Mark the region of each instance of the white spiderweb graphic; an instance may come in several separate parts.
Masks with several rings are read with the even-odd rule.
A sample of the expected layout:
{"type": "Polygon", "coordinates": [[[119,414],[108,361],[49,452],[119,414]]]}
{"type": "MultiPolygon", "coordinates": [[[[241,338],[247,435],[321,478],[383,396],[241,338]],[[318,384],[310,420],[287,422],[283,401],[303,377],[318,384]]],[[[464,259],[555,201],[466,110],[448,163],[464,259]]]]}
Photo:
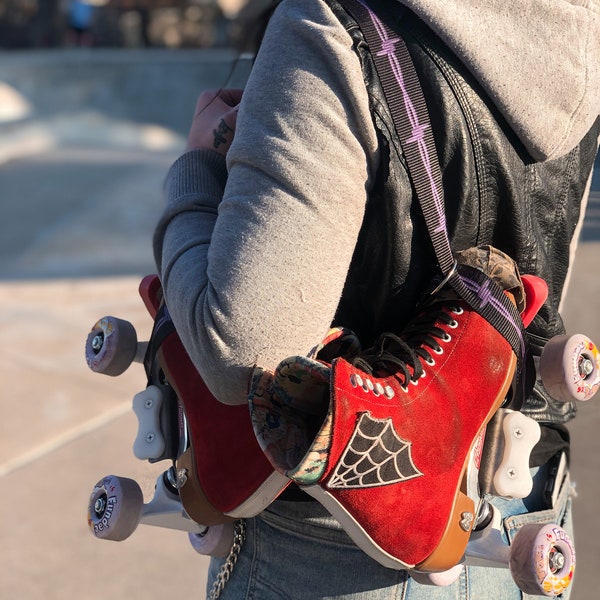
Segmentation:
{"type": "Polygon", "coordinates": [[[391,418],[381,420],[372,418],[368,413],[363,413],[358,421],[351,439],[335,469],[328,486],[330,488],[358,488],[382,486],[409,480],[423,475],[414,464],[411,455],[411,443],[399,437],[394,429],[391,418]]]}

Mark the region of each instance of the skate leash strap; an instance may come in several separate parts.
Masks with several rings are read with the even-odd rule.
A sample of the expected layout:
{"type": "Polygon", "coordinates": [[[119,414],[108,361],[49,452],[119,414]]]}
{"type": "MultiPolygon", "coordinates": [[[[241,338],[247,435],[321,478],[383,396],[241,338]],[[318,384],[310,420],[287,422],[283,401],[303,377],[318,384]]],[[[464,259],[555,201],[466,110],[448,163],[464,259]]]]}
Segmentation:
{"type": "Polygon", "coordinates": [[[146,374],[148,378],[149,385],[151,381],[151,375],[158,350],[163,342],[171,333],[175,332],[175,328],[165,303],[163,303],[160,307],[155,317],[153,328],[145,355],[144,360],[144,366],[146,374]]]}
{"type": "Polygon", "coordinates": [[[408,50],[403,40],[381,20],[363,0],[342,0],[343,5],[357,22],[368,44],[408,166],[409,174],[422,210],[439,266],[444,276],[442,284],[449,283],[457,294],[488,321],[508,340],[519,361],[518,370],[520,380],[526,352],[526,341],[519,313],[500,286],[478,269],[464,265],[458,265],[453,256],[448,235],[446,222],[442,179],[427,107],[416,71],[408,50]]]}

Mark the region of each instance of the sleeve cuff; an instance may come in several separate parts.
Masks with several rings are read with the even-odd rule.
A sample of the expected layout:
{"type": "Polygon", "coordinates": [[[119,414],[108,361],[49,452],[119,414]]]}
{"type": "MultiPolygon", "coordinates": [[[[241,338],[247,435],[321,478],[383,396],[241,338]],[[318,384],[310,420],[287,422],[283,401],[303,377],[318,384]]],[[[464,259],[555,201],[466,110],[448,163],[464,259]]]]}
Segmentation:
{"type": "Polygon", "coordinates": [[[225,157],[211,150],[194,150],[184,154],[176,160],[169,170],[165,182],[165,191],[167,199],[171,200],[191,195],[199,195],[216,198],[220,201],[222,197],[227,179],[227,170],[225,157]]]}

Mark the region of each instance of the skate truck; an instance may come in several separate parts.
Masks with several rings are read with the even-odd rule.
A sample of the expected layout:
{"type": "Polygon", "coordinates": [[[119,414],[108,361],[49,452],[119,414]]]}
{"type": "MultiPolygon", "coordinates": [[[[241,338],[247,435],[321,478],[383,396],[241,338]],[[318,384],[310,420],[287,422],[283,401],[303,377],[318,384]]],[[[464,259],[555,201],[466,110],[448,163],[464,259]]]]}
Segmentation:
{"type": "MultiPolygon", "coordinates": [[[[477,314],[455,301],[427,309],[429,334],[412,345],[419,363],[407,368],[400,338],[384,340],[378,350],[379,363],[363,353],[358,358],[347,333],[335,330],[310,356],[284,360],[274,373],[254,372],[249,405],[231,406],[220,404],[210,393],[185,352],[165,306],[158,277],[149,275],[140,284],[140,294],[155,324],[149,342],[139,342],[132,323],[108,316],[94,324],[86,340],[86,360],[92,371],[117,377],[135,361],[145,366],[146,387],[132,399],[139,427],[132,449],[139,460],[171,463],[157,480],[153,498],[146,504],[140,486],[132,479],[108,475],[95,484],[88,505],[88,524],[95,538],[123,541],[141,524],[186,531],[194,548],[203,555],[226,556],[240,550],[245,518],[256,515],[269,505],[292,481],[323,504],[363,550],[388,568],[408,569],[418,582],[445,586],[457,578],[464,564],[508,568],[517,586],[528,594],[556,597],[570,585],[576,564],[572,540],[558,524],[524,525],[508,543],[499,511],[490,501],[494,498],[527,498],[533,487],[528,460],[540,437],[540,425],[513,406],[515,361],[495,364],[502,398],[490,403],[483,416],[473,416],[474,428],[459,445],[457,427],[448,414],[448,433],[427,444],[429,454],[419,454],[416,438],[403,422],[419,420],[417,404],[427,413],[427,377],[440,378],[445,355],[460,356],[460,346],[450,349],[456,331],[482,339],[477,314]],[[420,500],[404,502],[394,489],[409,485],[425,487],[428,498],[438,492],[449,497],[430,510],[441,514],[440,533],[429,536],[419,532],[435,529],[429,509],[423,511],[420,500]],[[413,531],[395,530],[394,522],[377,523],[374,515],[359,512],[368,494],[383,494],[372,501],[392,503],[413,531]],[[296,444],[297,460],[292,459],[288,439],[297,439],[307,413],[306,445],[296,444]],[[461,447],[450,465],[435,450],[435,444],[461,447]],[[402,395],[420,388],[424,391],[421,400],[402,404],[402,395]],[[275,431],[264,424],[273,422],[294,424],[294,431],[275,431]],[[404,380],[390,366],[390,354],[407,369],[404,380]],[[402,411],[402,423],[386,417],[391,405],[402,411]],[[295,398],[286,408],[268,398],[276,395],[295,398]],[[305,410],[301,402],[307,398],[320,404],[305,410]],[[310,386],[301,384],[310,375],[310,386]]],[[[588,401],[600,387],[600,351],[585,335],[574,335],[551,338],[535,363],[535,373],[551,396],[560,401],[588,401]]],[[[538,277],[522,276],[527,307],[520,313],[524,327],[528,326],[547,297],[547,287],[538,277]]],[[[565,463],[564,454],[553,467],[546,492],[551,505],[564,490],[562,475],[565,463]]],[[[416,498],[426,497],[415,487],[416,498]]]]}

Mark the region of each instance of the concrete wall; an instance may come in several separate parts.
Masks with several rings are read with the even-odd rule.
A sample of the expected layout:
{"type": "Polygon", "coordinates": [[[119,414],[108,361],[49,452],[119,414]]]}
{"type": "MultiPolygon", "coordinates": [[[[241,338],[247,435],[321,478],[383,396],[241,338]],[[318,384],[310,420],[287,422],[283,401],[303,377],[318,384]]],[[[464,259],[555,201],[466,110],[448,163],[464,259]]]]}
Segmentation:
{"type": "MultiPolygon", "coordinates": [[[[197,96],[201,90],[223,87],[242,87],[249,71],[251,61],[247,58],[237,58],[231,50],[156,50],[68,49],[21,52],[0,52],[0,81],[21,95],[31,108],[28,119],[44,119],[79,111],[95,111],[110,119],[126,120],[160,125],[180,133],[187,132],[197,96]]],[[[18,124],[10,122],[0,123],[0,135],[2,130],[18,124]]]]}

